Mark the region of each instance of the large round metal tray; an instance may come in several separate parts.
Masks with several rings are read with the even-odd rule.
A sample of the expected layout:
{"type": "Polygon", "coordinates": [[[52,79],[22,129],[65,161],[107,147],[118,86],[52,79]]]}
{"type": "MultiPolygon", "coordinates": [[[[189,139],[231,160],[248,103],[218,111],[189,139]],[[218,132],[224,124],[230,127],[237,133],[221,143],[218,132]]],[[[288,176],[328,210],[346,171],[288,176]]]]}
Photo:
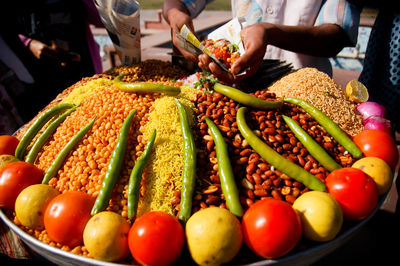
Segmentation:
{"type": "MultiPolygon", "coordinates": [[[[381,197],[381,198],[377,207],[369,216],[360,222],[352,223],[351,226],[346,226],[335,239],[324,243],[318,244],[303,251],[297,252],[293,252],[281,258],[274,260],[263,260],[247,264],[250,265],[309,265],[317,261],[335,250],[342,245],[359,231],[376,213],[386,198],[387,194],[381,197]]],[[[20,238],[28,247],[48,260],[58,265],[74,265],[78,266],[85,265],[111,266],[122,265],[115,263],[107,262],[93,259],[74,254],[46,244],[33,237],[25,232],[11,221],[1,209],[0,211],[0,217],[9,228],[20,237],[20,238]]]]}

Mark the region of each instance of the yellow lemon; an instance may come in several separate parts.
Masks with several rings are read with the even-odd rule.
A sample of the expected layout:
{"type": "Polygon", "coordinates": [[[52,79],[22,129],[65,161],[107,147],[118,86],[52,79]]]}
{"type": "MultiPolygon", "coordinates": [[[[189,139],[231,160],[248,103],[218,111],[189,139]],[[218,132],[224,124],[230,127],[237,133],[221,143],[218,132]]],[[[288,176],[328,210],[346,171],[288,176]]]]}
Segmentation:
{"type": "Polygon", "coordinates": [[[327,192],[311,191],[303,194],[294,201],[293,207],[298,213],[301,219],[302,223],[303,236],[313,241],[324,242],[331,240],[337,236],[342,226],[343,220],[343,216],[341,208],[337,201],[327,192]]]}
{"type": "Polygon", "coordinates": [[[375,157],[365,157],[356,161],[352,166],[353,168],[357,168],[361,170],[365,173],[369,175],[375,182],[377,184],[379,196],[387,192],[391,186],[393,180],[393,176],[392,171],[389,165],[383,160],[379,158],[375,157]]]}
{"type": "Polygon", "coordinates": [[[188,247],[193,260],[200,265],[218,265],[226,263],[230,261],[236,256],[240,249],[242,244],[243,236],[241,229],[241,225],[238,219],[226,209],[217,207],[208,207],[210,208],[203,209],[193,214],[188,220],[185,228],[188,247]]]}
{"type": "Polygon", "coordinates": [[[1,156],[0,154],[0,169],[4,167],[6,165],[10,163],[20,161],[14,156],[6,154],[2,154],[1,156]]]}
{"type": "Polygon", "coordinates": [[[16,216],[21,223],[23,225],[32,229],[44,229],[44,216],[45,210],[51,200],[56,196],[60,194],[58,190],[48,185],[42,184],[35,184],[28,187],[21,191],[16,200],[15,204],[15,208],[16,216]]]}
{"type": "Polygon", "coordinates": [[[118,261],[124,259],[129,253],[128,240],[128,236],[130,225],[121,215],[110,211],[103,211],[93,216],[88,222],[85,227],[83,235],[84,244],[90,255],[96,259],[107,261],[118,261]]]}
{"type": "Polygon", "coordinates": [[[351,100],[355,102],[360,103],[368,101],[369,95],[368,90],[365,86],[365,85],[360,82],[356,80],[352,80],[348,82],[346,86],[346,94],[349,98],[351,100]]]}

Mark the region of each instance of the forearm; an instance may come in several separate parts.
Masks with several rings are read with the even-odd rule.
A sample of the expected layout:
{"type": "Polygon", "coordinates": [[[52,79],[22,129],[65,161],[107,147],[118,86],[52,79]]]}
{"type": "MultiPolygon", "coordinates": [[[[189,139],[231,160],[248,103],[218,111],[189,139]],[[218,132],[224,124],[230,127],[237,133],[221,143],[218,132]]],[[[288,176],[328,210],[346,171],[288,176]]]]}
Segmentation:
{"type": "Polygon", "coordinates": [[[185,15],[190,16],[189,13],[189,12],[186,7],[181,1],[177,0],[165,0],[163,6],[162,13],[165,20],[170,24],[171,22],[171,17],[179,15],[185,15]]]}
{"type": "Polygon", "coordinates": [[[334,56],[346,46],[350,46],[351,44],[346,34],[338,25],[332,24],[326,24],[319,26],[296,26],[274,25],[267,23],[263,23],[265,29],[264,42],[268,45],[272,45],[287,50],[298,53],[301,53],[315,56],[330,57],[334,56]]]}

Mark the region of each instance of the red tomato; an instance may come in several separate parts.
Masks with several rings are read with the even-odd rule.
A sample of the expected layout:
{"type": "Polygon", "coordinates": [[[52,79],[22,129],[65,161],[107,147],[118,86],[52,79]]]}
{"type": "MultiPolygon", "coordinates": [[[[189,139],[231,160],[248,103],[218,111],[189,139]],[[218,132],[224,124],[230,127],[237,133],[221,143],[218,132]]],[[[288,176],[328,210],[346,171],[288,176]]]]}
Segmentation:
{"type": "Polygon", "coordinates": [[[36,184],[41,182],[43,178],[43,172],[33,164],[25,162],[20,161],[7,164],[0,171],[0,207],[3,207],[13,209],[17,197],[22,190],[31,185],[36,184]]]}
{"type": "Polygon", "coordinates": [[[353,140],[355,144],[359,147],[365,156],[370,157],[377,157],[382,159],[387,162],[392,169],[394,169],[399,160],[399,154],[393,137],[380,130],[374,130],[364,130],[355,136],[353,140]]]}
{"type": "Polygon", "coordinates": [[[341,207],[344,219],[355,220],[360,220],[366,218],[376,207],[378,203],[378,190],[376,184],[373,179],[366,174],[361,170],[357,168],[342,168],[334,171],[329,174],[326,179],[326,184],[328,191],[337,201],[341,207]]]}
{"type": "Polygon", "coordinates": [[[129,232],[128,238],[129,248],[135,260],[142,264],[149,265],[168,265],[173,263],[178,258],[182,251],[185,242],[184,229],[176,218],[166,213],[158,211],[152,211],[154,212],[149,212],[138,218],[133,224],[129,232]]]}
{"type": "Polygon", "coordinates": [[[44,216],[44,226],[50,238],[55,242],[72,247],[81,244],[83,241],[83,232],[85,227],[91,216],[91,210],[94,204],[94,199],[85,192],[77,191],[70,191],[59,195],[52,199],[46,209],[44,216]]]}
{"type": "Polygon", "coordinates": [[[261,257],[271,259],[280,257],[286,254],[294,248],[298,242],[302,233],[302,229],[300,217],[290,204],[286,202],[274,199],[269,199],[261,200],[250,206],[243,216],[242,223],[244,238],[246,245],[261,257]]]}
{"type": "Polygon", "coordinates": [[[12,155],[16,154],[15,153],[16,148],[19,143],[19,139],[13,136],[5,135],[0,135],[0,155],[5,154],[12,155]]]}

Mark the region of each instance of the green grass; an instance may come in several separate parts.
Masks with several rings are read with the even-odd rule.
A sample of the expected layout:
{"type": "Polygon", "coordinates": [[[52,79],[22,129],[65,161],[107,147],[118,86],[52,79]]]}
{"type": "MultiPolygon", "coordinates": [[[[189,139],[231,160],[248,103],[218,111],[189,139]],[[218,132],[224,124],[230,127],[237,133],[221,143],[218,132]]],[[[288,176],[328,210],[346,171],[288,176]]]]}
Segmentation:
{"type": "MultiPolygon", "coordinates": [[[[230,11],[231,9],[231,1],[225,0],[215,0],[206,7],[207,10],[217,10],[230,11]]],[[[163,5],[164,1],[165,0],[138,0],[139,4],[140,2],[141,9],[161,9],[163,5]]]]}

